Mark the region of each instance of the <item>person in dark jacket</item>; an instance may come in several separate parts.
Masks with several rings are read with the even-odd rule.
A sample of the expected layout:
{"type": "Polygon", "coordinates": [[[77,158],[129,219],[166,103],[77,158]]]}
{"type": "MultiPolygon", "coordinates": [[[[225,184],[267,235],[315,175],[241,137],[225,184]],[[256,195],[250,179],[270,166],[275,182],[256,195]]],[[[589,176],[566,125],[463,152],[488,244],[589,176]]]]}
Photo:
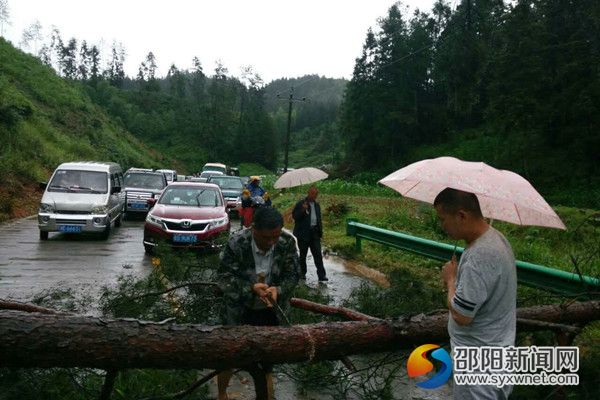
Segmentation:
{"type": "Polygon", "coordinates": [[[320,205],[316,200],[318,195],[318,189],[311,185],[305,198],[297,202],[294,208],[292,215],[295,222],[293,233],[297,240],[300,253],[299,264],[300,262],[300,278],[305,279],[307,268],[306,259],[309,247],[313,257],[317,271],[318,278],[320,282],[328,281],[323,263],[321,247],[322,229],[322,223],[320,205]]]}
{"type": "MultiPolygon", "coordinates": [[[[225,325],[241,325],[270,326],[279,325],[283,316],[277,314],[276,309],[287,310],[295,287],[298,281],[298,262],[296,244],[293,236],[283,230],[283,216],[273,207],[261,207],[256,210],[251,229],[244,229],[231,235],[221,254],[218,275],[219,288],[223,296],[224,307],[221,308],[221,322],[225,325]],[[281,307],[274,307],[273,301],[281,307]]],[[[268,396],[260,397],[259,386],[255,386],[257,398],[272,400],[273,396],[272,366],[262,363],[248,366],[247,370],[255,380],[264,380],[268,396]]],[[[218,377],[218,400],[228,399],[226,390],[233,371],[227,370],[220,373],[218,377]]]]}

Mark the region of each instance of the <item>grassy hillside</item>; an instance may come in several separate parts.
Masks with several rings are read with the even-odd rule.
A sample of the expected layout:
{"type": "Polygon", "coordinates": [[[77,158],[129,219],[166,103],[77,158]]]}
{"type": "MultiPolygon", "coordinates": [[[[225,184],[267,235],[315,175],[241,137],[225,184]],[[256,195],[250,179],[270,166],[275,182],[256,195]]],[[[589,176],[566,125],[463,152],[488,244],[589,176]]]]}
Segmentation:
{"type": "Polygon", "coordinates": [[[117,161],[125,168],[133,166],[163,167],[160,155],[150,149],[110,119],[99,107],[95,106],[78,86],[57,76],[52,69],[44,65],[37,59],[17,49],[0,37],[0,171],[0,220],[21,215],[30,211],[37,201],[34,190],[36,182],[46,180],[57,165],[63,162],[77,160],[117,161]],[[24,197],[29,197],[29,204],[23,202],[24,197]]]}

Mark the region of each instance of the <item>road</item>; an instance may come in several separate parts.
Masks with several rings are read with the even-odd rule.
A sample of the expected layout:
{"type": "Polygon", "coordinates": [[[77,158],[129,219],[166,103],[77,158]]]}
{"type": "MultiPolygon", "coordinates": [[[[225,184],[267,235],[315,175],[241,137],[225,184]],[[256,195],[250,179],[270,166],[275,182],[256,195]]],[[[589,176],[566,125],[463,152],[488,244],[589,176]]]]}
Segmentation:
{"type": "Polygon", "coordinates": [[[0,297],[21,300],[27,300],[37,293],[52,288],[68,288],[85,291],[115,282],[119,274],[127,272],[143,275],[149,272],[152,268],[150,256],[145,255],[142,244],[143,228],[143,221],[124,221],[122,227],[115,228],[107,240],[91,235],[68,235],[60,233],[51,233],[48,241],[40,241],[36,218],[27,218],[0,225],[0,297]]]}
{"type": "MultiPolygon", "coordinates": [[[[68,235],[60,233],[51,233],[48,241],[40,241],[36,218],[26,218],[0,225],[0,298],[10,298],[15,300],[26,301],[42,291],[50,289],[67,289],[92,295],[96,294],[101,286],[114,284],[121,273],[144,275],[152,270],[151,257],[145,254],[142,244],[143,228],[143,221],[123,221],[121,228],[114,228],[107,240],[94,235],[68,235]]],[[[355,268],[345,266],[342,260],[332,257],[326,257],[324,261],[331,282],[326,285],[317,285],[316,270],[309,254],[308,265],[307,284],[317,286],[328,292],[337,304],[349,295],[352,289],[360,284],[363,280],[355,268]]],[[[232,220],[233,230],[238,229],[238,220],[232,220]]]]}

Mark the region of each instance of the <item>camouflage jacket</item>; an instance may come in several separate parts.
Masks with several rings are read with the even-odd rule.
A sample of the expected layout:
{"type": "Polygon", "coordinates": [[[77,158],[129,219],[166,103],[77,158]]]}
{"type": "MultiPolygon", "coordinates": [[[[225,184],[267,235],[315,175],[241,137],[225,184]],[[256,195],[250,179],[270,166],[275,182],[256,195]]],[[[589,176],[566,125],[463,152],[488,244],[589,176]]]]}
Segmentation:
{"type": "MultiPolygon", "coordinates": [[[[255,301],[255,296],[251,286],[258,281],[255,269],[255,264],[252,246],[252,229],[245,229],[232,235],[229,239],[221,254],[218,275],[219,286],[223,294],[224,308],[221,315],[222,323],[228,325],[237,325],[241,323],[242,312],[255,301]]],[[[268,285],[280,287],[280,293],[278,297],[278,303],[286,311],[294,289],[298,282],[299,276],[299,267],[296,243],[292,235],[284,231],[275,245],[273,256],[273,264],[268,285]]]]}

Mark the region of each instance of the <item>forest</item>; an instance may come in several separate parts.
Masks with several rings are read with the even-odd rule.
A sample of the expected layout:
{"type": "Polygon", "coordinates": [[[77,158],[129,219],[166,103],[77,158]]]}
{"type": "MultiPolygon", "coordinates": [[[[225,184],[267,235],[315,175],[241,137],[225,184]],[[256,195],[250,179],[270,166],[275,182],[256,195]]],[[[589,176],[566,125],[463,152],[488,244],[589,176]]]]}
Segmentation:
{"type": "Polygon", "coordinates": [[[416,160],[443,155],[453,155],[464,159],[484,161],[496,167],[513,170],[527,178],[554,203],[597,206],[600,195],[598,175],[600,140],[600,5],[599,1],[525,0],[506,2],[499,0],[463,1],[452,12],[448,2],[437,1],[429,13],[417,11],[409,17],[399,5],[392,6],[376,28],[367,33],[361,55],[357,58],[352,79],[346,89],[339,125],[347,159],[344,171],[391,171],[416,160]]]}
{"type": "MultiPolygon", "coordinates": [[[[237,77],[220,61],[209,71],[196,56],[188,67],[171,65],[166,76],[156,76],[161,55],[149,52],[139,65],[136,77],[125,75],[126,49],[116,41],[102,54],[99,46],[76,38],[64,39],[56,26],[46,38],[38,22],[25,30],[19,47],[50,67],[64,81],[107,114],[112,122],[158,152],[162,164],[169,163],[188,173],[196,172],[205,162],[218,160],[232,164],[247,162],[260,164],[273,171],[283,164],[290,95],[294,100],[291,108],[290,166],[324,166],[335,176],[373,183],[384,175],[416,160],[444,155],[485,162],[499,168],[510,169],[526,177],[553,204],[593,207],[599,205],[600,183],[598,176],[600,140],[600,4],[593,0],[520,0],[508,3],[501,0],[462,1],[452,9],[449,1],[437,0],[431,10],[418,10],[412,13],[401,3],[395,3],[366,33],[362,53],[357,56],[351,81],[312,75],[280,78],[268,83],[249,65],[237,77]]],[[[9,134],[12,114],[10,96],[1,101],[2,129],[9,134]]]]}

